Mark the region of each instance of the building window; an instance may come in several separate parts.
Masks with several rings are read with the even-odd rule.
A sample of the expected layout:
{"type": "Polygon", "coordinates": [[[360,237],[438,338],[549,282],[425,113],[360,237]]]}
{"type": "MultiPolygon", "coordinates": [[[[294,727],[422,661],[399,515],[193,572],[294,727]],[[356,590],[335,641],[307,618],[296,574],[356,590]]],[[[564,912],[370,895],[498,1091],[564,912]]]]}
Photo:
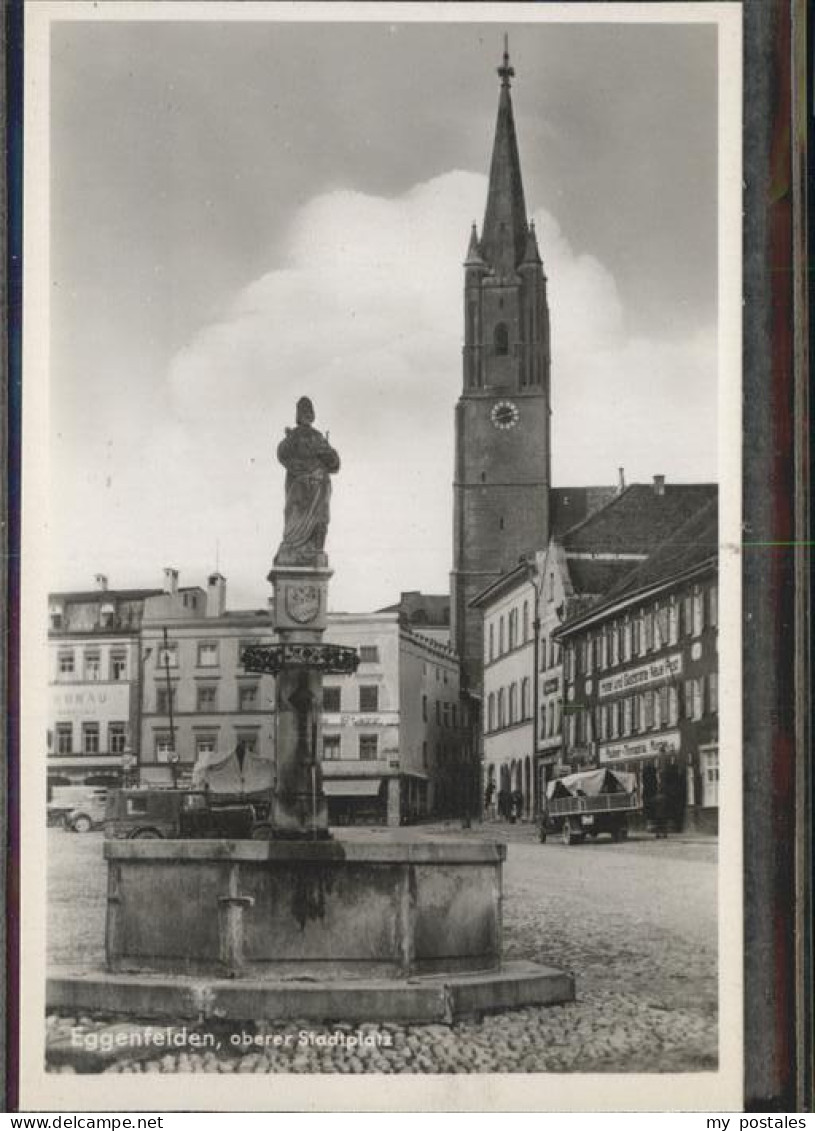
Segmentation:
{"type": "Polygon", "coordinates": [[[495,696],[494,692],[490,692],[488,696],[487,707],[487,726],[488,732],[492,732],[495,728],[495,696]]]}
{"type": "Polygon", "coordinates": [[[508,719],[509,725],[513,725],[517,720],[517,683],[512,683],[509,688],[508,705],[508,719]]]}
{"type": "Polygon", "coordinates": [[[542,704],[540,708],[540,738],[543,739],[547,737],[547,704],[542,704]]]}
{"type": "Polygon", "coordinates": [[[499,656],[504,654],[505,648],[505,625],[504,616],[502,615],[499,619],[499,629],[498,652],[499,656]]]}
{"type": "Polygon", "coordinates": [[[703,698],[703,683],[701,679],[697,678],[689,681],[691,688],[692,710],[692,719],[696,721],[701,719],[704,711],[703,698]]]}
{"type": "Polygon", "coordinates": [[[422,718],[424,722],[428,722],[428,699],[427,695],[422,695],[422,718]]]}
{"type": "Polygon", "coordinates": [[[683,598],[681,604],[681,631],[683,635],[687,636],[692,634],[693,628],[693,613],[692,596],[687,593],[683,598]]]}
{"type": "Polygon", "coordinates": [[[632,732],[632,699],[628,696],[623,702],[623,732],[625,736],[629,736],[632,732]]]}
{"type": "Polygon", "coordinates": [[[103,628],[109,628],[113,626],[115,614],[115,607],[111,604],[108,603],[101,606],[100,611],[100,626],[103,628]]]}
{"type": "Polygon", "coordinates": [[[172,687],[169,691],[167,687],[158,686],[156,689],[156,713],[161,714],[168,714],[170,709],[170,704],[174,710],[176,706],[176,688],[172,687]]]}
{"type": "Polygon", "coordinates": [[[540,670],[545,672],[547,665],[548,637],[542,636],[540,642],[540,670]]]}
{"type": "Polygon", "coordinates": [[[158,648],[156,655],[156,665],[162,669],[168,668],[177,668],[178,664],[178,651],[177,644],[173,643],[166,647],[162,646],[158,648]]]}
{"type": "Polygon", "coordinates": [[[494,331],[494,344],[495,354],[499,356],[508,355],[509,343],[508,329],[506,323],[500,322],[496,324],[494,331]]]}
{"type": "Polygon", "coordinates": [[[668,690],[668,722],[672,727],[678,723],[679,715],[679,699],[678,688],[672,685],[668,690]]]}
{"type": "Polygon", "coordinates": [[[127,680],[127,653],[123,651],[112,651],[110,658],[110,677],[112,681],[123,681],[127,680]]]}
{"type": "Polygon", "coordinates": [[[196,758],[206,757],[215,753],[216,747],[216,739],[214,735],[200,735],[196,737],[195,746],[196,758]]]}
{"type": "Polygon", "coordinates": [[[438,699],[435,702],[435,720],[437,726],[441,726],[441,703],[438,699]]]}
{"type": "Polygon", "coordinates": [[[210,643],[199,643],[198,648],[198,658],[197,662],[199,667],[218,667],[218,647],[217,643],[208,642],[210,643]]]}
{"type": "Polygon", "coordinates": [[[528,601],[524,601],[523,608],[523,618],[522,622],[523,630],[523,642],[526,643],[529,638],[529,631],[530,627],[529,618],[529,605],[528,601]]]}
{"type": "Polygon", "coordinates": [[[197,688],[196,702],[198,712],[209,712],[217,710],[217,687],[213,685],[199,685],[197,688]]]}
{"type": "Polygon", "coordinates": [[[98,722],[87,722],[82,724],[83,753],[87,755],[95,755],[100,753],[100,730],[98,722]]]}
{"type": "Polygon", "coordinates": [[[108,749],[110,754],[124,754],[126,747],[126,724],[123,722],[110,722],[108,728],[108,749]]]}
{"type": "Polygon", "coordinates": [[[653,691],[646,691],[643,695],[642,700],[643,726],[646,730],[654,727],[655,723],[654,696],[653,691]]]}
{"type": "Polygon", "coordinates": [[[643,633],[644,637],[644,643],[645,653],[654,649],[654,617],[650,610],[644,613],[643,621],[644,625],[643,633]]]}
{"type": "Polygon", "coordinates": [[[240,711],[249,712],[256,710],[258,705],[258,685],[250,683],[246,684],[239,684],[238,695],[238,706],[240,711]]]}
{"type": "Polygon", "coordinates": [[[377,645],[361,645],[359,649],[360,661],[364,663],[379,663],[379,649],[377,645]]]}
{"type": "Polygon", "coordinates": [[[524,720],[528,718],[530,713],[530,682],[528,677],[524,677],[521,684],[521,719],[524,720]]]}
{"type": "Polygon", "coordinates": [[[641,698],[635,695],[632,699],[632,730],[634,734],[639,733],[642,728],[641,711],[641,698]]]}
{"type": "Polygon", "coordinates": [[[664,686],[659,688],[656,694],[656,706],[658,717],[655,726],[664,726],[668,724],[669,718],[669,706],[668,687],[664,686]]]}
{"type": "Polygon", "coordinates": [[[377,760],[378,754],[378,735],[363,735],[359,736],[359,756],[360,760],[377,760]]]}
{"type": "Polygon", "coordinates": [[[642,627],[641,616],[636,616],[632,623],[632,633],[631,652],[632,656],[642,654],[642,627]]]}
{"type": "Polygon", "coordinates": [[[708,599],[709,597],[709,622],[712,627],[717,627],[718,623],[718,586],[714,584],[709,590],[708,599]]]}
{"type": "Polygon", "coordinates": [[[665,647],[668,643],[669,636],[668,623],[668,608],[663,606],[657,609],[654,620],[654,649],[659,650],[665,647]]]}
{"type": "Polygon", "coordinates": [[[718,807],[719,770],[719,751],[703,751],[701,757],[702,781],[702,804],[704,808],[718,807]]]}
{"type": "Polygon", "coordinates": [[[697,636],[702,633],[704,626],[704,593],[699,587],[695,587],[693,595],[693,635],[697,636]]]}
{"type": "Polygon", "coordinates": [[[339,760],[341,757],[341,736],[336,734],[328,734],[323,736],[323,760],[328,761],[339,760]]]}
{"type": "Polygon", "coordinates": [[[338,713],[341,709],[341,688],[337,686],[323,686],[323,711],[331,713],[338,713]]]}
{"type": "Polygon", "coordinates": [[[555,727],[555,733],[560,735],[562,730],[562,720],[561,707],[559,703],[555,703],[553,706],[553,710],[556,724],[555,727]]]}
{"type": "Polygon", "coordinates": [[[622,640],[621,651],[623,663],[629,661],[632,655],[632,626],[630,620],[626,619],[623,624],[622,629],[622,640]]]}
{"type": "Polygon", "coordinates": [[[713,672],[708,676],[708,708],[710,713],[714,714],[718,713],[718,673],[713,672]]]}
{"type": "Polygon", "coordinates": [[[505,726],[505,703],[504,688],[498,690],[497,703],[497,710],[498,716],[497,723],[499,730],[505,726]]]}
{"type": "Polygon", "coordinates": [[[56,723],[56,743],[57,753],[61,755],[69,755],[73,753],[73,728],[71,723],[56,723]]]}
{"type": "Polygon", "coordinates": [[[67,676],[72,676],[75,672],[75,658],[73,650],[69,651],[60,651],[58,659],[58,672],[60,677],[67,676]]]}
{"type": "Polygon", "coordinates": [[[63,629],[63,614],[61,608],[52,608],[50,611],[50,621],[51,629],[57,631],[63,629]]]}
{"type": "Polygon", "coordinates": [[[237,745],[242,748],[245,755],[255,755],[257,752],[257,743],[258,741],[256,733],[239,733],[237,745]]]}
{"type": "Polygon", "coordinates": [[[94,650],[85,652],[84,657],[84,679],[90,682],[99,680],[101,675],[101,660],[100,653],[94,650]]]}
{"type": "Polygon", "coordinates": [[[489,636],[488,657],[491,662],[494,657],[494,623],[489,623],[489,636]]]}
{"type": "Polygon", "coordinates": [[[160,733],[155,735],[155,747],[156,761],[164,763],[169,761],[170,757],[174,752],[174,744],[172,736],[168,733],[160,733]]]}
{"type": "Polygon", "coordinates": [[[673,645],[677,644],[679,639],[679,608],[675,600],[672,600],[668,610],[668,631],[669,643],[673,645]]]}

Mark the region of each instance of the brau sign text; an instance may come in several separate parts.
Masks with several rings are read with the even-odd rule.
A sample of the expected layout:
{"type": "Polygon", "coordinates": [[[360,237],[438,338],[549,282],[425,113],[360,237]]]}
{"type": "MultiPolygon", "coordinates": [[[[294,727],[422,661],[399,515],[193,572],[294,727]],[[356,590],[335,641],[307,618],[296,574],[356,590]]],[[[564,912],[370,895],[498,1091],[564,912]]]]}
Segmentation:
{"type": "Polygon", "coordinates": [[[651,685],[668,681],[682,674],[682,653],[676,653],[672,655],[608,677],[599,682],[599,697],[602,698],[651,685]]]}

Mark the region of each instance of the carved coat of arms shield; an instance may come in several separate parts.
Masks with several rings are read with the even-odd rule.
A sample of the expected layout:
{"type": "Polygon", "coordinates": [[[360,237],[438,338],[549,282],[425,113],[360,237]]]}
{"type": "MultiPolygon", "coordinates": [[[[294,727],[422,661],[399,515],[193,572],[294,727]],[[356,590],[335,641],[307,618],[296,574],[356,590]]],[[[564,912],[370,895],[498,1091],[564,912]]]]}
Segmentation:
{"type": "Polygon", "coordinates": [[[315,585],[304,584],[287,587],[285,601],[287,614],[298,624],[305,624],[314,620],[318,615],[320,608],[320,588],[315,585]]]}

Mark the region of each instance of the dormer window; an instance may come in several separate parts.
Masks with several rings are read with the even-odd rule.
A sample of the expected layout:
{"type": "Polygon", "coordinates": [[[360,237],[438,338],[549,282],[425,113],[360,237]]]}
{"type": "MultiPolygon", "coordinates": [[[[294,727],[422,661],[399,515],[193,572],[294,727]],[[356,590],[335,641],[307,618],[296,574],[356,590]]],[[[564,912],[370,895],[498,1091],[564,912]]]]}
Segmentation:
{"type": "Polygon", "coordinates": [[[101,606],[100,611],[100,626],[103,628],[109,628],[113,626],[115,613],[115,609],[114,605],[110,603],[106,603],[101,606]]]}
{"type": "Polygon", "coordinates": [[[63,611],[61,606],[52,606],[49,610],[50,629],[55,630],[61,630],[64,626],[63,611]]]}
{"type": "Polygon", "coordinates": [[[499,356],[507,355],[509,348],[509,339],[507,325],[501,321],[495,326],[494,335],[494,344],[495,354],[499,356]]]}

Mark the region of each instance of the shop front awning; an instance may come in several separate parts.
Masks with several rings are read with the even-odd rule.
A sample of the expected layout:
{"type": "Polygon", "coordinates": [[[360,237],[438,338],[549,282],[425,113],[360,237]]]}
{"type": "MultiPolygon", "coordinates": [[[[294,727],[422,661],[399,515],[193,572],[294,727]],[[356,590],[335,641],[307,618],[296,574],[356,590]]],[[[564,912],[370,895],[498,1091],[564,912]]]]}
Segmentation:
{"type": "Polygon", "coordinates": [[[340,779],[324,780],[323,785],[325,795],[332,797],[344,796],[373,797],[378,795],[382,778],[366,778],[364,779],[340,779]]]}

